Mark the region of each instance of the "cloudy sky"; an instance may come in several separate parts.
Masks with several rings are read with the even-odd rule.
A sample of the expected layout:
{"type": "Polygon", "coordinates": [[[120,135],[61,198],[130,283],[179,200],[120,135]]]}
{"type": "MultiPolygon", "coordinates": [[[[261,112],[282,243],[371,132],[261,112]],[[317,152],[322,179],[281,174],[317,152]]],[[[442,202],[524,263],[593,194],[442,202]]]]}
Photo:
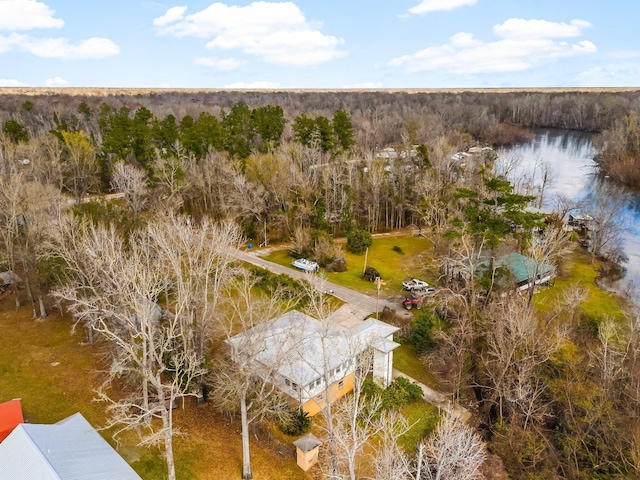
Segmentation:
{"type": "Polygon", "coordinates": [[[173,2],[126,0],[0,0],[0,86],[235,88],[389,88],[640,86],[640,42],[636,23],[640,17],[640,0],[295,0],[287,2],[230,0],[219,2],[192,0],[173,2]]]}

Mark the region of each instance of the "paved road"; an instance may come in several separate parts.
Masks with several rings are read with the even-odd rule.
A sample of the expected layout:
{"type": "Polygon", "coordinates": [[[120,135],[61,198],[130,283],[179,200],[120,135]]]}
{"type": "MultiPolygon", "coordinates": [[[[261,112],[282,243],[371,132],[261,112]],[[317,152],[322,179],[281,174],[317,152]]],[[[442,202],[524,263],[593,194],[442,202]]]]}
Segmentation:
{"type": "MultiPolygon", "coordinates": [[[[348,288],[330,282],[320,275],[303,272],[274,263],[261,258],[257,252],[239,251],[236,257],[241,260],[271,271],[278,274],[285,274],[293,278],[300,280],[308,280],[323,291],[332,290],[334,296],[347,303],[351,304],[360,309],[372,313],[376,313],[376,299],[348,288]]],[[[401,305],[379,298],[377,308],[380,313],[385,307],[388,307],[393,310],[403,310],[401,305]]]]}
{"type": "MultiPolygon", "coordinates": [[[[279,274],[285,274],[297,279],[310,281],[323,291],[328,290],[333,290],[333,295],[347,303],[365,311],[372,313],[376,313],[376,299],[347,288],[335,284],[316,274],[307,273],[280,265],[261,258],[256,251],[249,252],[238,250],[237,258],[241,260],[279,274]]],[[[432,389],[394,368],[392,374],[393,378],[401,376],[420,386],[423,391],[425,401],[435,405],[466,422],[471,417],[471,413],[460,405],[453,402],[443,394],[432,389]]],[[[405,312],[400,305],[380,299],[377,305],[378,312],[386,306],[396,311],[405,312]]]]}

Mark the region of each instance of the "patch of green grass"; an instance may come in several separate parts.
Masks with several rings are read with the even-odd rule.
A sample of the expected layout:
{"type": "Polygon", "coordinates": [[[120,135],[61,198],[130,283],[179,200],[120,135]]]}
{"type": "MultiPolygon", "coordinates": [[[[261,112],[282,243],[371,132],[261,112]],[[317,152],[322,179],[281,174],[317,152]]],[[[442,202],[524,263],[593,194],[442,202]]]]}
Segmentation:
{"type": "Polygon", "coordinates": [[[420,359],[418,354],[413,345],[405,343],[393,351],[393,367],[405,374],[426,385],[434,389],[438,390],[440,386],[436,378],[428,369],[420,359]]]}
{"type": "Polygon", "coordinates": [[[399,438],[398,443],[407,453],[413,453],[421,441],[434,430],[439,420],[439,413],[437,407],[422,400],[407,405],[401,408],[401,412],[407,420],[411,429],[399,438]]]}
{"type": "MultiPolygon", "coordinates": [[[[576,283],[587,290],[587,297],[578,310],[579,315],[597,323],[607,316],[611,316],[619,319],[623,317],[621,299],[613,293],[605,291],[597,286],[596,281],[600,262],[591,262],[591,257],[580,249],[576,248],[571,256],[566,259],[564,267],[564,274],[555,280],[555,285],[544,289],[534,295],[534,305],[539,312],[550,315],[555,309],[564,302],[562,294],[576,283]]],[[[569,311],[563,316],[565,320],[570,317],[569,311]]]]}
{"type": "MultiPolygon", "coordinates": [[[[382,287],[382,296],[402,292],[402,283],[405,279],[414,277],[423,279],[434,284],[437,277],[432,265],[427,264],[431,259],[426,254],[432,246],[431,242],[423,237],[410,236],[403,234],[378,237],[375,237],[367,255],[356,255],[346,252],[345,257],[348,268],[346,272],[332,273],[327,272],[326,277],[330,281],[366,294],[375,295],[375,284],[362,279],[365,263],[365,256],[367,260],[367,266],[373,266],[380,274],[382,279],[386,282],[382,287]],[[397,252],[399,248],[402,253],[397,252]]],[[[284,250],[277,250],[268,255],[265,259],[281,265],[290,267],[293,258],[284,250]]]]}

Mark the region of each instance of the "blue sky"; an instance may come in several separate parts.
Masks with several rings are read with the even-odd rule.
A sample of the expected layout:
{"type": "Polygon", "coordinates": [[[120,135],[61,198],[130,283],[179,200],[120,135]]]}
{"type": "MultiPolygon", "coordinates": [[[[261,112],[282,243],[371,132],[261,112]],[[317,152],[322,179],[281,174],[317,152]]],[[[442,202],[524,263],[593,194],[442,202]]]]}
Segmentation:
{"type": "Polygon", "coordinates": [[[222,1],[183,0],[164,2],[128,0],[0,0],[0,86],[227,88],[331,88],[590,87],[640,86],[640,45],[637,24],[640,15],[640,0],[366,0],[222,1]]]}

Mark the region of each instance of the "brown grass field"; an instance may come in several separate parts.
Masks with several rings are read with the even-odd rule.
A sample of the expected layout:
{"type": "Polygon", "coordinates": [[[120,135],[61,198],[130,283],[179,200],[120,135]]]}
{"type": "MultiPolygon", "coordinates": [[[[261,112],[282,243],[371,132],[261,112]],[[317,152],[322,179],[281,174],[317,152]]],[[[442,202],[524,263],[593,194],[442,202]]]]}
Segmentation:
{"type": "MultiPolygon", "coordinates": [[[[13,295],[8,292],[0,296],[0,403],[15,398],[21,398],[25,417],[30,423],[54,423],[76,412],[81,412],[95,428],[99,428],[106,423],[104,405],[94,401],[96,388],[101,384],[103,363],[100,346],[86,344],[81,333],[70,334],[71,320],[56,313],[43,320],[33,320],[28,305],[15,311],[13,295]]],[[[241,444],[239,420],[218,414],[210,403],[199,408],[187,401],[187,408],[175,410],[175,424],[185,435],[174,438],[177,473],[179,479],[225,480],[241,478],[241,444]]],[[[258,433],[258,441],[253,434],[251,440],[252,466],[255,477],[266,480],[290,479],[295,480],[313,479],[319,473],[313,469],[306,475],[295,463],[295,450],[289,438],[280,433],[258,433]]],[[[136,437],[132,434],[120,438],[117,445],[109,431],[101,431],[102,435],[114,446],[145,480],[166,478],[160,454],[155,450],[136,446],[136,437]]]]}

